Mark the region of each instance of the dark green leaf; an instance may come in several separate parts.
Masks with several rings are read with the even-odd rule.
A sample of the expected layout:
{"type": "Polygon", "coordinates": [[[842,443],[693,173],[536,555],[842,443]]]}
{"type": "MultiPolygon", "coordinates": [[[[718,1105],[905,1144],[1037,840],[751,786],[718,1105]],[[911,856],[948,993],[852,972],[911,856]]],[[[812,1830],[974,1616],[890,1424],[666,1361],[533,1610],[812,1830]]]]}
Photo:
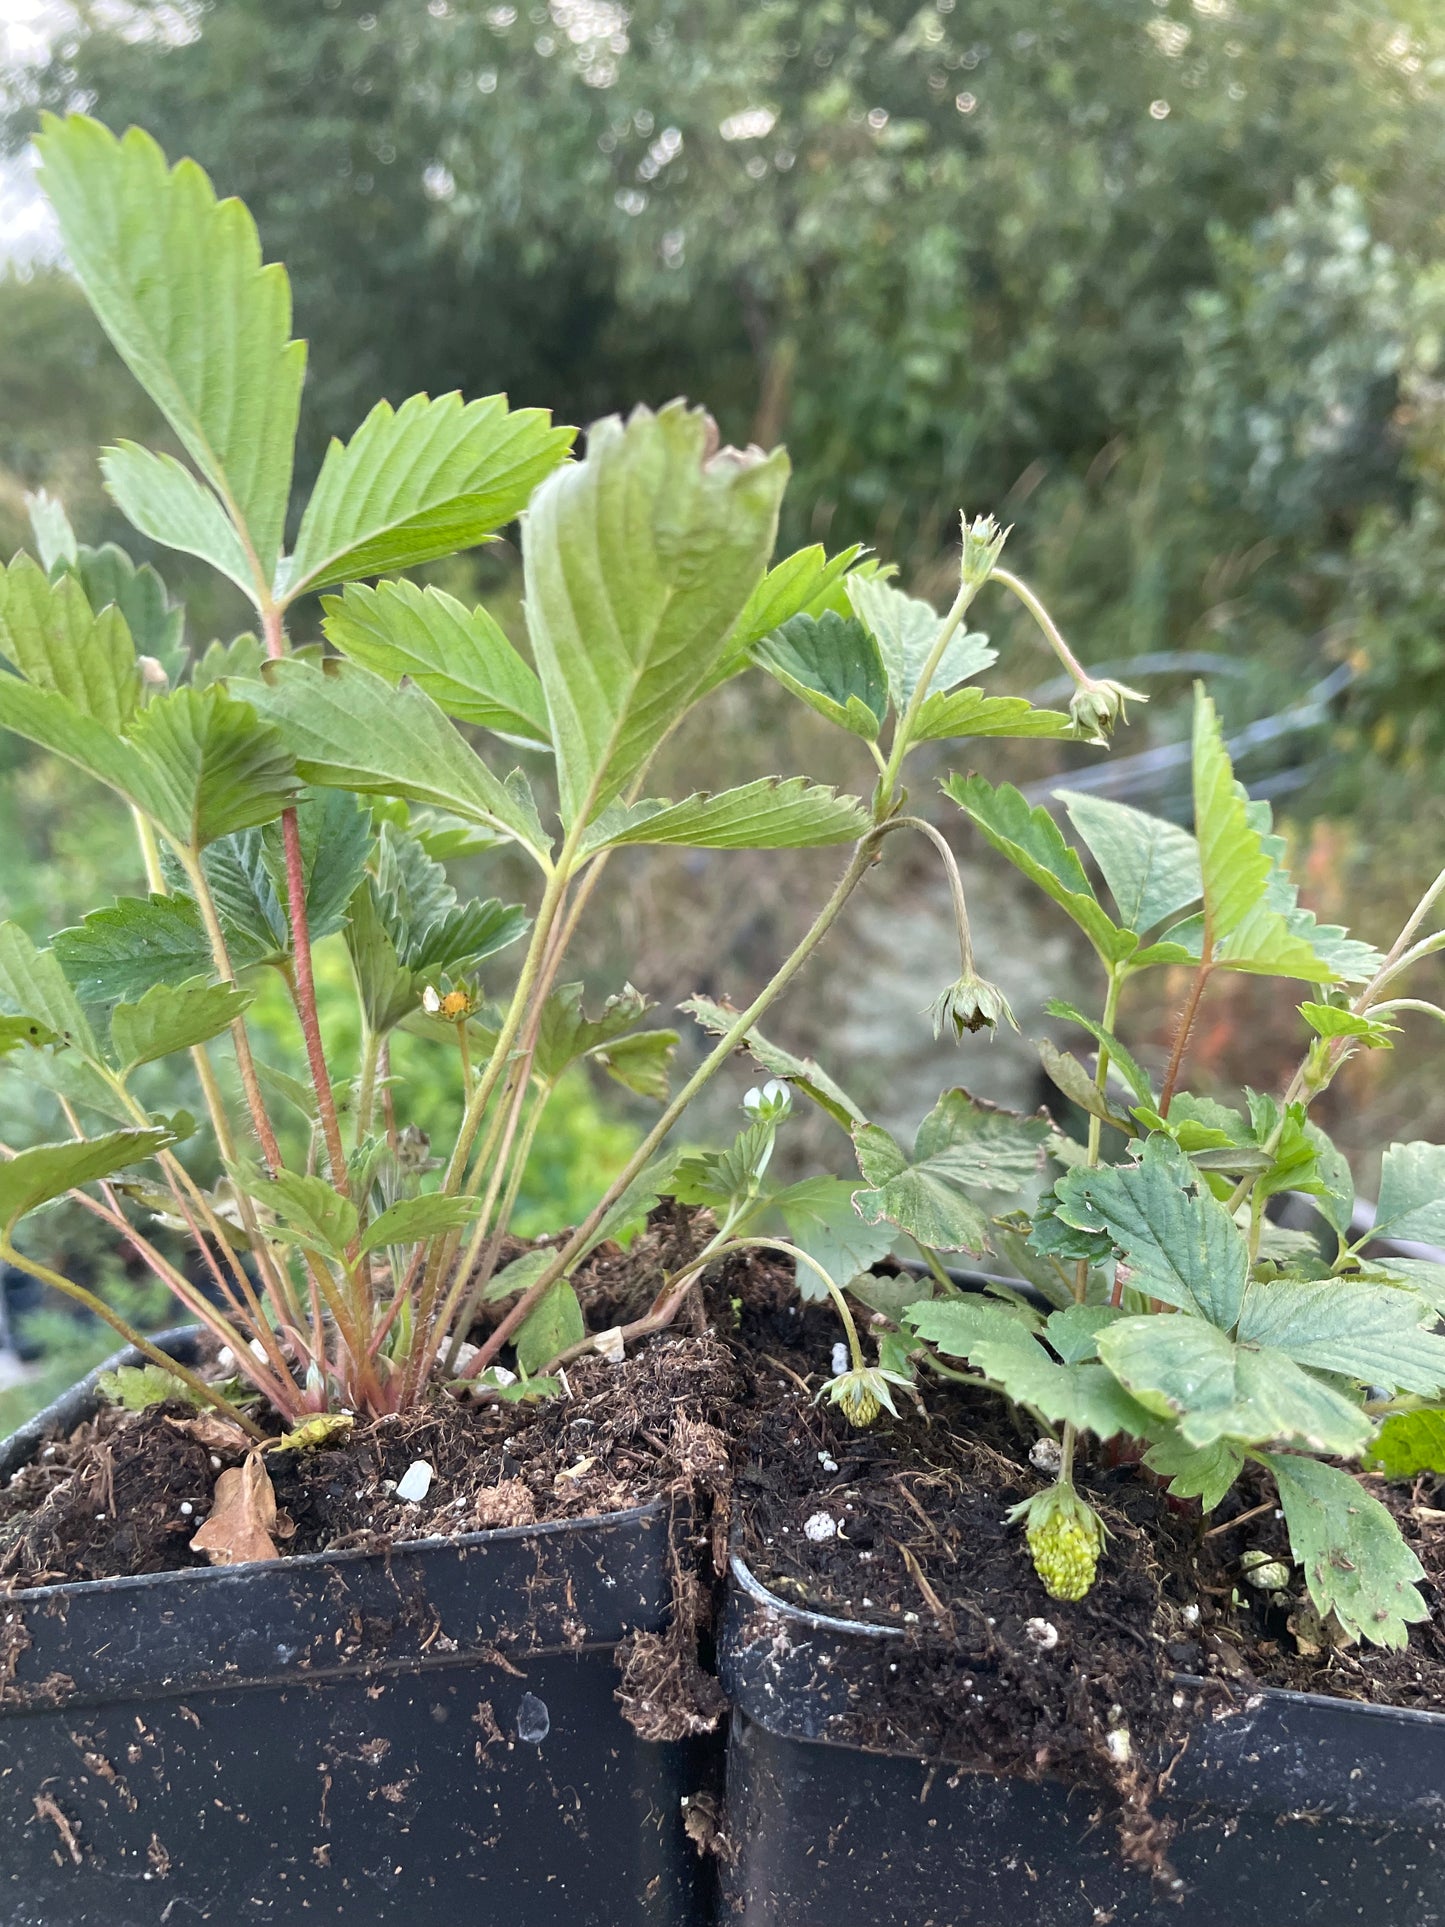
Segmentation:
{"type": "Polygon", "coordinates": [[[585,855],[606,848],[637,844],[733,849],[816,847],[855,840],[868,830],[871,820],[858,799],[800,778],[766,778],[718,794],[698,793],[678,803],[650,799],[626,806],[616,804],[603,811],[590,827],[582,849],[585,855]]]}
{"type": "Polygon", "coordinates": [[[889,709],[888,681],[877,645],[861,623],[827,611],[820,617],[797,614],[754,648],[754,660],[793,694],[836,725],[870,741],[876,740],[889,709]]]}
{"type": "Polygon", "coordinates": [[[559,1279],[543,1296],[515,1333],[514,1344],[519,1370],[529,1378],[537,1375],[552,1359],[586,1338],[586,1326],[575,1291],[565,1279],[559,1279]]]}

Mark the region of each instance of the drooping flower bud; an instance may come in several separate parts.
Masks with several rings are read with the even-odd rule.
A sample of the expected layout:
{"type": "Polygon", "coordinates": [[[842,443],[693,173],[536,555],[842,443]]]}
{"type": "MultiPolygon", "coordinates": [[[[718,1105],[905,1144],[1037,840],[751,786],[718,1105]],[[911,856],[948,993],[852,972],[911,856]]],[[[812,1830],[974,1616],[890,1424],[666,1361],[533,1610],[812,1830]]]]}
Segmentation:
{"type": "Polygon", "coordinates": [[[1105,746],[1117,722],[1127,723],[1126,703],[1131,700],[1142,703],[1148,700],[1146,695],[1110,678],[1096,679],[1091,677],[1078,684],[1069,706],[1069,715],[1077,733],[1084,739],[1105,746]]]}
{"type": "Polygon", "coordinates": [[[982,1029],[993,1030],[1000,1019],[1006,1020],[1016,1031],[1018,1026],[1006,999],[998,987],[971,971],[940,994],[930,1008],[934,1037],[938,1038],[946,1022],[952,1027],[956,1041],[961,1041],[965,1031],[975,1033],[982,1029]]]}

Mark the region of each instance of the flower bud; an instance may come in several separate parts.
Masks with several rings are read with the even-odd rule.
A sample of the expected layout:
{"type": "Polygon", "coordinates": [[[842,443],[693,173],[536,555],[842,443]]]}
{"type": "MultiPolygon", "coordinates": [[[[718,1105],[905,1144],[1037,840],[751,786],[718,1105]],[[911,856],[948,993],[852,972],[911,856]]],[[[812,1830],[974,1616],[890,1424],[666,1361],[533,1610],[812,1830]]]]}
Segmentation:
{"type": "Polygon", "coordinates": [[[1000,528],[991,515],[974,518],[972,524],[962,517],[962,554],[960,575],[962,583],[977,589],[987,581],[995,566],[1010,530],[1000,528]]]}
{"type": "Polygon", "coordinates": [[[981,1029],[993,1030],[1001,1017],[1017,1030],[1017,1023],[1001,989],[971,971],[939,995],[930,1008],[934,1037],[938,1038],[946,1022],[951,1025],[956,1041],[961,1041],[965,1031],[975,1033],[981,1029]]]}
{"type": "Polygon", "coordinates": [[[1147,702],[1147,696],[1112,679],[1088,678],[1078,685],[1069,706],[1069,715],[1079,736],[1102,746],[1106,743],[1117,721],[1127,723],[1126,701],[1147,702]]]}

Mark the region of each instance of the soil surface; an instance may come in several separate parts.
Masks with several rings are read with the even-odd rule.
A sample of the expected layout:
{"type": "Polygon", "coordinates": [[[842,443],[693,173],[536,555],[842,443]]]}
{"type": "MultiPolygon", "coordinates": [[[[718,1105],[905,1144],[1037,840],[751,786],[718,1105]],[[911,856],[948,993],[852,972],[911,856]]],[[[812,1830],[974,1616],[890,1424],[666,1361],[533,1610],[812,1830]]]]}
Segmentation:
{"type": "MultiPolygon", "coordinates": [[[[1134,1756],[1168,1757],[1180,1711],[1177,1676],[1201,1677],[1209,1695],[1270,1685],[1445,1712],[1445,1635],[1435,1617],[1414,1628],[1406,1651],[1334,1646],[1309,1609],[1297,1570],[1286,1588],[1260,1592],[1244,1579],[1240,1555],[1257,1550],[1289,1561],[1286,1531],[1266,1474],[1252,1468],[1207,1522],[1195,1502],[1172,1501],[1147,1469],[1103,1454],[1076,1467],[1076,1480],[1110,1532],[1094,1589],[1077,1604],[1050,1600],[1033,1570],[1022,1531],[1004,1515],[1046,1482],[1028,1461],[1037,1430],[988,1391],[929,1385],[923,1411],[895,1390],[900,1415],[858,1432],[816,1394],[833,1370],[839,1324],[826,1308],[801,1307],[787,1267],[767,1259],[725,1282],[738,1318],[735,1340],[750,1379],[748,1422],[739,1439],[735,1496],[739,1549],[760,1581],[778,1595],[827,1614],[904,1627],[908,1652],[861,1742],[895,1746],[905,1730],[934,1758],[1111,1777],[1110,1733],[1127,1727],[1134,1756]]],[[[1428,1575],[1423,1594],[1433,1610],[1445,1599],[1445,1497],[1437,1480],[1369,1485],[1390,1506],[1428,1575]]]]}

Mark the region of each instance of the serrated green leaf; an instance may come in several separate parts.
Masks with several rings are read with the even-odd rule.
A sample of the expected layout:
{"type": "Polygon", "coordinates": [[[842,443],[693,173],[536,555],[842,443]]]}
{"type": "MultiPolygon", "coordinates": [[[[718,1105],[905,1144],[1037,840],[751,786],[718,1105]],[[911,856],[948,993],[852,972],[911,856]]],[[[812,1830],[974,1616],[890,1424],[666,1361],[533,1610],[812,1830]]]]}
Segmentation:
{"type": "Polygon", "coordinates": [[[1445,1317],[1445,1263],[1422,1259],[1391,1257],[1388,1261],[1372,1260],[1359,1272],[1352,1274],[1369,1282],[1383,1282],[1405,1287],[1417,1293],[1441,1315],[1445,1317]]]}
{"type": "Polygon", "coordinates": [[[1436,1406],[1391,1414],[1384,1419],[1367,1455],[1368,1462],[1393,1479],[1411,1478],[1423,1472],[1445,1474],[1445,1408],[1436,1406]]]}
{"type": "Polygon", "coordinates": [[[1113,922],[1099,904],[1076,852],[1067,844],[1052,817],[1043,807],[1031,808],[1019,791],[1009,784],[995,788],[977,776],[951,777],[942,786],[991,844],[1072,917],[1106,961],[1115,962],[1127,957],[1136,945],[1136,938],[1113,922]]]}
{"type": "Polygon", "coordinates": [[[483,1302],[490,1303],[500,1302],[527,1289],[541,1277],[556,1257],[556,1250],[543,1247],[525,1251],[496,1273],[483,1292],[483,1302]]]}
{"type": "Polygon", "coordinates": [[[101,469],[108,493],[135,529],[150,539],[205,561],[254,598],[256,591],[256,572],[240,535],[217,496],[171,456],[146,449],[126,440],[101,452],[101,469]]]}
{"type": "Polygon", "coordinates": [[[546,710],[538,678],[483,607],[469,609],[444,591],[395,580],[371,589],[352,583],[340,597],[325,597],[323,629],[335,648],[352,660],[395,683],[409,675],[447,714],[469,724],[485,727],[515,743],[542,749],[551,747],[546,710]]]}
{"type": "Polygon", "coordinates": [[[267,1179],[247,1166],[232,1173],[238,1183],[276,1216],[275,1236],[339,1260],[358,1235],[358,1215],[355,1207],[327,1178],[284,1170],[267,1179]]]}
{"type": "Polygon", "coordinates": [[[1369,1236],[1436,1244],[1445,1243],[1445,1146],[1416,1141],[1391,1144],[1384,1153],[1375,1222],[1369,1236]]]}
{"type": "Polygon", "coordinates": [[[1319,1125],[1307,1121],[1303,1129],[1315,1155],[1319,1186],[1315,1194],[1316,1207],[1341,1240],[1347,1239],[1354,1214],[1355,1192],[1352,1172],[1348,1161],[1319,1125]]]}
{"type": "Polygon", "coordinates": [[[238,200],[218,202],[203,170],[187,159],[168,172],[164,155],[150,136],[132,127],[120,141],[94,119],[46,116],[40,138],[40,183],[54,207],[69,260],[100,322],[133,374],[156,402],[199,469],[222,499],[234,504],[255,549],[259,578],[268,582],[277,557],[287,504],[305,355],[305,344],[290,339],[290,289],[282,268],[263,265],[254,223],[238,200]]]}
{"type": "Polygon", "coordinates": [[[1277,1350],[1238,1343],[1209,1321],[1186,1313],[1180,1316],[1150,1315],[1121,1319],[1099,1335],[1099,1355],[1112,1373],[1150,1412],[1173,1419],[1186,1443],[1203,1447],[1226,1437],[1246,1446],[1282,1441],[1346,1457],[1360,1452],[1374,1428],[1360,1406],[1277,1350]]]}
{"type": "Polygon", "coordinates": [[[572,982],[555,988],[544,1003],[533,1061],[536,1073],[547,1082],[554,1082],[573,1062],[620,1037],[635,1025],[650,1007],[646,998],[629,984],[606,1000],[598,1017],[589,1019],[583,1007],[584,985],[572,982]]]}
{"type": "Polygon", "coordinates": [[[591,1053],[595,1060],[612,1078],[634,1094],[664,1103],[670,1095],[670,1071],[673,1057],[680,1039],[679,1033],[671,1029],[659,1028],[629,1034],[591,1053]]]}
{"type": "Polygon", "coordinates": [[[448,912],[443,918],[410,935],[412,940],[402,945],[404,960],[418,981],[474,969],[482,961],[517,942],[530,927],[530,919],[520,906],[503,904],[497,899],[473,900],[448,912]]]}
{"type": "MultiPolygon", "coordinates": [[[[877,644],[885,668],[893,707],[900,715],[911,698],[944,622],[930,604],[909,596],[879,575],[853,574],[845,584],[855,614],[877,644]]],[[[959,632],[951,638],[930,683],[930,693],[946,691],[990,666],[998,657],[983,634],[959,632]]]]}
{"type": "Polygon", "coordinates": [[[675,846],[727,849],[790,848],[816,847],[857,840],[872,822],[859,800],[800,778],[764,778],[719,794],[698,793],[676,804],[656,799],[609,807],[594,820],[583,843],[582,854],[629,845],[675,846]]]}
{"type": "Polygon", "coordinates": [[[1104,1367],[1093,1363],[1066,1364],[1051,1356],[1035,1333],[1035,1321],[1017,1310],[974,1299],[941,1299],[910,1309],[909,1322],[920,1336],[950,1356],[963,1359],[1010,1399],[1035,1411],[1053,1423],[1071,1423],[1103,1440],[1120,1435],[1146,1436],[1153,1424],[1150,1414],[1131,1398],[1104,1367]]]}
{"type": "Polygon", "coordinates": [[[1048,1342],[1066,1365],[1088,1363],[1098,1357],[1098,1339],[1101,1332],[1125,1314],[1114,1306],[1077,1303],[1049,1314],[1044,1329],[1048,1342]]]}
{"type": "MultiPolygon", "coordinates": [[[[867,1121],[862,1110],[813,1059],[800,1057],[771,1042],[751,1029],[738,1048],[771,1074],[792,1083],[846,1130],[867,1121]]],[[[698,995],[678,1005],[714,1037],[726,1034],[740,1014],[729,1005],[698,995]]]]}
{"type": "Polygon", "coordinates": [[[1119,802],[1062,788],[1054,794],[1064,804],[1078,833],[1094,857],[1113,896],[1124,927],[1142,935],[1200,898],[1202,890],[1199,848],[1195,837],[1179,826],[1119,802]]]}
{"type": "Polygon", "coordinates": [[[940,1173],[972,1187],[994,1190],[1015,1190],[1031,1181],[1041,1169],[1043,1148],[1053,1127],[1045,1114],[1027,1116],[1001,1110],[959,1087],[945,1092],[919,1126],[914,1149],[915,1160],[926,1160],[940,1173]]]}
{"type": "Polygon", "coordinates": [[[713,681],[772,546],[788,464],[781,451],[759,461],[707,454],[708,424],[703,413],[673,403],[656,414],[639,407],[624,425],[614,417],[593,426],[585,460],[551,475],[532,499],[523,539],[528,627],[547,703],[558,767],[562,817],[570,825],[589,818],[641,774],[664,736],[713,681]]]}
{"type": "Polygon", "coordinates": [[[1429,1610],[1416,1587],[1424,1571],[1404,1541],[1390,1512],[1347,1472],[1295,1455],[1260,1453],[1260,1459],[1274,1476],[1294,1556],[1304,1569],[1310,1596],[1323,1618],[1332,1612],[1347,1636],[1387,1647],[1403,1648],[1408,1642],[1408,1626],[1429,1618],[1429,1610]]]}
{"type": "Polygon", "coordinates": [[[888,683],[877,644],[860,623],[828,611],[819,617],[803,614],[793,616],[754,648],[753,660],[802,701],[836,725],[869,741],[876,741],[889,709],[888,683]]]}
{"type": "Polygon", "coordinates": [[[1445,1387],[1445,1339],[1422,1327],[1422,1319],[1434,1324],[1434,1312],[1412,1292],[1367,1284],[1355,1279],[1328,1278],[1302,1281],[1283,1279],[1249,1285],[1236,1331],[1240,1342],[1274,1347],[1308,1368],[1337,1373],[1360,1382],[1428,1396],[1445,1387]]]}
{"type": "Polygon", "coordinates": [[[15,675],[0,674],[0,725],[58,755],[160,821],[172,802],[168,789],[158,772],[128,744],[57,694],[36,688],[15,675]]]}
{"type": "Polygon", "coordinates": [[[914,1164],[885,1130],[873,1124],[855,1126],[853,1137],[861,1174],[871,1188],[854,1192],[853,1203],[864,1223],[874,1225],[886,1220],[933,1250],[965,1250],[978,1255],[988,1246],[988,1224],[984,1213],[950,1176],[933,1171],[926,1161],[914,1164]]]}
{"type": "Polygon", "coordinates": [[[420,993],[411,971],[403,964],[388,928],[381,896],[374,878],[366,877],[356,892],[349,907],[346,941],[364,1019],[370,1032],[383,1037],[417,1008],[420,993]]]}
{"type": "Polygon", "coordinates": [[[17,1222],[31,1210],[91,1181],[108,1176],[153,1154],[171,1140],[168,1131],[155,1129],[128,1129],[89,1139],[33,1147],[0,1162],[0,1229],[8,1240],[17,1222]]]}
{"type": "Polygon", "coordinates": [[[679,1203],[704,1205],[730,1211],[752,1200],[760,1211],[766,1201],[759,1196],[759,1181],[773,1152],[777,1123],[764,1117],[745,1126],[725,1150],[686,1154],[678,1160],[671,1181],[672,1194],[679,1203]]]}
{"type": "Polygon", "coordinates": [[[1249,1255],[1247,1243],[1222,1203],[1194,1187],[1192,1170],[1180,1150],[1168,1139],[1156,1134],[1147,1139],[1139,1163],[1094,1169],[1080,1168],[1066,1174],[1055,1185],[1057,1213],[1065,1222],[1086,1233],[1106,1231],[1130,1268],[1130,1285],[1143,1294],[1199,1316],[1228,1332],[1239,1318],[1248,1279],[1249,1255]]]}
{"type": "Polygon", "coordinates": [[[452,1197],[431,1193],[394,1203],[378,1215],[360,1235],[359,1255],[390,1245],[408,1245],[440,1233],[463,1228],[472,1221],[480,1207],[480,1200],[466,1197],[452,1197]]]}
{"type": "Polygon", "coordinates": [[[744,667],[750,650],[799,613],[819,617],[828,610],[841,616],[848,610],[844,580],[862,551],[856,543],[830,559],[820,544],[799,551],[773,566],[752,591],[729,639],[729,660],[733,671],[744,667]]]}
{"type": "Polygon", "coordinates": [[[553,1358],[586,1338],[586,1327],[574,1288],[564,1279],[559,1279],[542,1297],[515,1333],[514,1344],[519,1370],[529,1378],[535,1377],[553,1358]]]}
{"type": "Polygon", "coordinates": [[[481,823],[539,853],[548,846],[533,811],[530,817],[510,788],[496,777],[427,694],[411,684],[394,690],[386,680],[352,663],[331,661],[319,669],[293,659],[269,665],[263,682],[241,685],[259,712],[275,725],[295,756],[298,771],[307,782],[363,793],[402,797],[433,806],[469,822],[481,823]]]}
{"type": "Polygon", "coordinates": [[[1193,748],[1195,826],[1203,882],[1204,918],[1212,960],[1230,969],[1321,982],[1333,981],[1335,973],[1305,939],[1292,933],[1284,917],[1267,903],[1267,888],[1274,865],[1257,830],[1251,824],[1247,797],[1236,781],[1213,704],[1200,687],[1196,689],[1193,748]]]}
{"type": "Polygon", "coordinates": [[[290,749],[276,729],[247,702],[236,701],[217,686],[198,693],[185,686],[149,704],[134,720],[132,743],[155,773],[165,800],[164,814],[156,813],[163,827],[188,849],[197,850],[230,833],[269,822],[297,800],[300,787],[290,749]]]}
{"type": "Polygon", "coordinates": [[[994,738],[1064,740],[1074,738],[1076,731],[1068,714],[1038,707],[1023,698],[993,696],[971,687],[947,693],[936,690],[923,700],[909,740],[916,742],[939,739],[994,738]]]}
{"type": "MultiPolygon", "coordinates": [[[[852,1184],[831,1176],[816,1176],[796,1182],[771,1196],[768,1212],[781,1218],[789,1240],[821,1266],[840,1288],[845,1288],[860,1274],[890,1254],[897,1237],[891,1225],[866,1225],[852,1207],[852,1184]]],[[[812,1302],[828,1295],[819,1277],[806,1266],[797,1266],[796,1282],[803,1300],[812,1302]]],[[[911,1288],[916,1296],[919,1289],[915,1281],[911,1288]]]]}
{"type": "Polygon", "coordinates": [[[257,681],[266,658],[265,651],[259,638],[247,631],[224,644],[218,640],[211,641],[203,653],[193,663],[190,678],[191,686],[199,690],[233,678],[239,682],[257,681]]]}
{"type": "Polygon", "coordinates": [[[1095,1116],[1128,1136],[1138,1135],[1134,1123],[1112,1104],[1105,1093],[1099,1090],[1094,1078],[1081,1062],[1070,1053],[1062,1050],[1047,1037],[1037,1042],[1041,1064],[1047,1076],[1067,1098],[1091,1116],[1095,1116]]]}
{"type": "Polygon", "coordinates": [[[385,400],[376,405],[346,445],[333,438],[303,516],[294,551],[277,582],[278,593],[290,600],[303,591],[407,568],[472,547],[517,517],[537,485],[565,460],[576,431],[552,426],[549,413],[535,409],[509,410],[505,396],[496,395],[464,403],[456,392],[437,398],[413,395],[396,411],[385,400]]]}
{"type": "Polygon", "coordinates": [[[6,568],[0,567],[0,655],[36,688],[55,693],[112,733],[122,733],[139,703],[141,681],[134,644],[122,614],[113,606],[94,613],[76,574],[66,572],[52,583],[34,560],[22,553],[6,568]]]}
{"type": "Polygon", "coordinates": [[[1168,1481],[1171,1496],[1181,1499],[1199,1498],[1206,1514],[1217,1506],[1233,1484],[1244,1464],[1244,1452],[1229,1440],[1218,1440],[1206,1447],[1191,1446],[1172,1428],[1144,1454],[1144,1464],[1159,1477],[1168,1481]]]}
{"type": "Polygon", "coordinates": [[[0,1008],[7,1008],[9,1014],[34,1019],[87,1056],[95,1057],[96,1047],[93,1031],[54,951],[38,949],[17,923],[0,923],[0,1008]]]}
{"type": "Polygon", "coordinates": [[[118,1003],[111,1016],[111,1047],[124,1076],[140,1065],[207,1041],[229,1027],[251,1003],[251,993],[227,984],[195,979],[177,986],[161,983],[146,992],[136,1003],[118,1003]]]}
{"type": "Polygon", "coordinates": [[[97,548],[82,546],[70,564],[93,610],[99,611],[112,604],[121,612],[138,653],[157,660],[173,683],[178,679],[186,658],[183,643],[185,611],[171,604],[162,578],[150,564],[137,565],[117,544],[107,543],[97,548]]]}
{"type": "Polygon", "coordinates": [[[1391,1034],[1398,1030],[1398,1026],[1357,1014],[1353,1011],[1336,1006],[1306,1001],[1299,1005],[1300,1014],[1313,1031],[1325,1039],[1344,1037],[1359,1041],[1367,1048],[1392,1049],[1391,1034]]]}
{"type": "Polygon", "coordinates": [[[1048,1014],[1076,1024],[1092,1036],[1101,1047],[1107,1049],[1111,1067],[1116,1070],[1142,1104],[1153,1104],[1153,1091],[1147,1076],[1116,1035],[1072,1004],[1058,999],[1051,999],[1044,1005],[1048,1014]]]}

